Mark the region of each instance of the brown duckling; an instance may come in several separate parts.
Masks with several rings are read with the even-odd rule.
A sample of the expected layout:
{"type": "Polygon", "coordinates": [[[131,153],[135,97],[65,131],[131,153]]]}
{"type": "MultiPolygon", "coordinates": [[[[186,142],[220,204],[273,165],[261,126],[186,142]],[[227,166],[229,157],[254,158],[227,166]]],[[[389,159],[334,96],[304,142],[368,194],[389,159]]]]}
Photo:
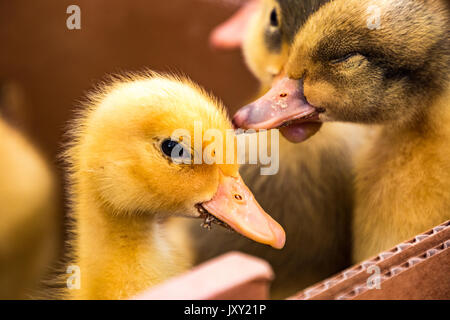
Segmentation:
{"type": "Polygon", "coordinates": [[[241,109],[234,120],[242,126],[263,128],[285,126],[285,130],[297,132],[310,123],[341,121],[377,126],[377,132],[357,161],[356,204],[353,221],[353,260],[357,262],[374,255],[450,218],[450,131],[448,127],[450,115],[450,3],[445,0],[407,0],[395,1],[373,0],[335,0],[325,5],[312,16],[298,32],[285,69],[287,77],[279,81],[263,98],[241,109]],[[278,103],[286,107],[274,113],[272,107],[278,103]]]}

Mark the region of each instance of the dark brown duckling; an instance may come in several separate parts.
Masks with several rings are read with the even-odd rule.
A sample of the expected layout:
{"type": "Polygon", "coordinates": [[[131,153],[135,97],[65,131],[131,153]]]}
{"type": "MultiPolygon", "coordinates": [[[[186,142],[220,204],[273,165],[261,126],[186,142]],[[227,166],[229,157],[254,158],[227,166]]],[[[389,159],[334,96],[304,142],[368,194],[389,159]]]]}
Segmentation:
{"type": "Polygon", "coordinates": [[[256,127],[267,119],[267,108],[280,99],[287,105],[284,112],[278,112],[276,121],[272,121],[273,127],[288,123],[291,131],[312,121],[343,121],[377,126],[377,132],[357,161],[356,194],[356,205],[353,222],[353,237],[354,241],[353,258],[355,262],[368,258],[450,218],[450,130],[448,126],[450,115],[450,2],[443,0],[403,0],[399,1],[335,0],[325,5],[312,16],[298,32],[285,70],[287,77],[274,86],[265,97],[241,110],[234,119],[242,126],[256,127]]]}

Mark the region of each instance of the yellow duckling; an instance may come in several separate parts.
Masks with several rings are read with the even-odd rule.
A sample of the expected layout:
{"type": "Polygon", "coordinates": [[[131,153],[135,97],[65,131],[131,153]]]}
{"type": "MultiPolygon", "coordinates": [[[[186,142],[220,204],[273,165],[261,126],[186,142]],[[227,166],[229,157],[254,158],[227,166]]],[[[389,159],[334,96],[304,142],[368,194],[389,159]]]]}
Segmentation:
{"type": "Polygon", "coordinates": [[[293,129],[311,121],[344,121],[379,126],[376,133],[357,162],[356,201],[353,224],[353,260],[357,262],[375,255],[450,218],[450,132],[448,124],[450,117],[450,9],[448,0],[419,1],[415,0],[392,1],[376,0],[335,0],[325,5],[312,16],[297,34],[285,69],[287,77],[281,80],[261,99],[241,110],[239,121],[247,125],[276,127],[286,124],[293,129]],[[287,107],[271,118],[272,106],[278,102],[287,107]]]}
{"type": "Polygon", "coordinates": [[[123,299],[132,297],[143,290],[185,270],[191,265],[189,242],[182,228],[173,229],[165,222],[172,216],[203,217],[207,227],[212,221],[229,227],[254,240],[280,248],[284,245],[284,230],[262,210],[239,176],[237,164],[195,163],[195,156],[203,154],[205,159],[217,153],[220,147],[208,150],[209,142],[195,140],[199,123],[201,124],[200,137],[209,130],[213,129],[225,135],[232,127],[223,106],[190,81],[154,73],[122,77],[90,96],[82,115],[73,128],[73,142],[65,155],[69,163],[74,237],[72,244],[75,257],[71,264],[79,270],[80,278],[66,292],[71,299],[123,299]]]}
{"type": "MultiPolygon", "coordinates": [[[[20,132],[6,122],[1,114],[0,115],[0,242],[0,299],[26,299],[37,286],[56,256],[58,246],[57,215],[57,198],[55,188],[54,178],[42,156],[20,132]]],[[[9,95],[15,95],[15,89],[10,86],[5,86],[1,98],[0,107],[11,108],[20,107],[13,105],[18,101],[9,95]],[[4,103],[8,103],[7,107],[4,103]]]]}

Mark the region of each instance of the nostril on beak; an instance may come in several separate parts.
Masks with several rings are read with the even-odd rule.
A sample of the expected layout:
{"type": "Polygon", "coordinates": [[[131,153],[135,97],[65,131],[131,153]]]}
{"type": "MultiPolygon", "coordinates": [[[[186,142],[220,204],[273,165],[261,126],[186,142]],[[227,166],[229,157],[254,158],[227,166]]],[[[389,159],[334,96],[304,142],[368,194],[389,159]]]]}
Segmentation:
{"type": "Polygon", "coordinates": [[[243,200],[243,197],[239,194],[235,194],[234,197],[236,200],[241,201],[243,200]]]}
{"type": "Polygon", "coordinates": [[[282,98],[287,97],[288,94],[286,93],[281,93],[279,96],[282,98]]]}

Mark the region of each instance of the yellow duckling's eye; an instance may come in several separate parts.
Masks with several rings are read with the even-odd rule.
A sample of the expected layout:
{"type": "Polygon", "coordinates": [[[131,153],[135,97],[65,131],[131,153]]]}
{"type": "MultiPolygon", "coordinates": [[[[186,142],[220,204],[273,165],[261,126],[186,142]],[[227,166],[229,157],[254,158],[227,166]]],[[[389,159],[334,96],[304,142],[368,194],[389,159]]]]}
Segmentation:
{"type": "Polygon", "coordinates": [[[279,22],[278,15],[276,8],[273,8],[273,9],[270,14],[270,25],[273,27],[277,27],[279,26],[279,22]]]}
{"type": "Polygon", "coordinates": [[[191,153],[178,142],[170,139],[166,139],[162,141],[161,146],[161,150],[164,154],[165,155],[169,157],[175,162],[185,162],[186,160],[190,161],[191,157],[191,153]]]}

